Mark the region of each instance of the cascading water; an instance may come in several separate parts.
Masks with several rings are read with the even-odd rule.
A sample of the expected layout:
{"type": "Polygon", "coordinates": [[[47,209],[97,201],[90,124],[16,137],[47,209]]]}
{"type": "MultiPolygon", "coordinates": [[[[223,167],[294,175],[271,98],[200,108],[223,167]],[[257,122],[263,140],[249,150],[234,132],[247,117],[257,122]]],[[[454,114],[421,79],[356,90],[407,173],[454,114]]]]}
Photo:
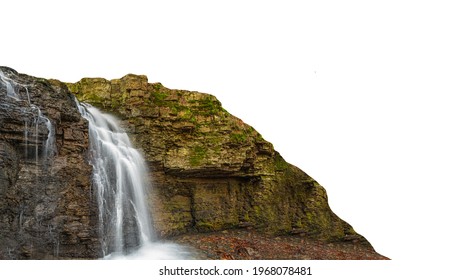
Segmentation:
{"type": "Polygon", "coordinates": [[[116,119],[110,115],[101,113],[98,109],[86,104],[77,103],[80,113],[89,122],[90,154],[91,163],[93,167],[93,179],[99,207],[99,217],[102,251],[105,258],[128,258],[177,259],[186,258],[190,255],[184,248],[173,244],[163,244],[155,242],[155,236],[150,214],[146,203],[147,183],[147,178],[145,161],[139,152],[131,145],[128,135],[120,128],[116,119]]]}
{"type": "Polygon", "coordinates": [[[8,102],[1,105],[7,107],[11,110],[20,110],[19,114],[23,116],[25,126],[24,135],[25,159],[31,158],[33,153],[35,161],[38,169],[40,165],[46,166],[47,160],[51,158],[56,152],[55,145],[55,134],[54,127],[49,118],[45,116],[37,105],[31,103],[31,98],[27,85],[22,84],[8,76],[0,69],[0,90],[5,91],[8,102]],[[40,126],[45,126],[48,131],[46,142],[39,141],[40,126]],[[40,163],[39,159],[41,155],[44,161],[40,163]],[[38,154],[40,149],[42,150],[42,155],[38,154]]]}
{"type": "Polygon", "coordinates": [[[16,100],[20,100],[20,98],[16,92],[13,86],[11,79],[9,79],[0,69],[0,79],[2,83],[3,84],[4,84],[6,88],[6,92],[7,96],[16,100]]]}
{"type": "Polygon", "coordinates": [[[136,149],[132,148],[127,134],[119,128],[116,121],[112,116],[100,113],[96,108],[80,106],[80,112],[89,122],[91,158],[93,167],[93,180],[98,192],[99,216],[101,227],[103,253],[107,255],[113,252],[118,254],[127,253],[129,248],[148,243],[152,238],[152,228],[145,200],[146,185],[145,178],[145,165],[143,159],[136,149]]]}

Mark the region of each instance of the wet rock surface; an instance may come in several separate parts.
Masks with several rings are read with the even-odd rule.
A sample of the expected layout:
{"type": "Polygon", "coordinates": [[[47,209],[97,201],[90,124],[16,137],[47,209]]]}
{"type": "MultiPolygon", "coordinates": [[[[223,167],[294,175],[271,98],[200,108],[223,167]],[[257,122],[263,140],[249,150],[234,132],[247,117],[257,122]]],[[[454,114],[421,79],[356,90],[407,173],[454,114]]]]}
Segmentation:
{"type": "Polygon", "coordinates": [[[46,259],[69,258],[96,258],[99,250],[95,231],[96,225],[96,209],[91,187],[90,168],[86,157],[88,139],[87,124],[80,116],[72,96],[64,84],[20,74],[10,68],[0,67],[5,80],[0,83],[0,259],[46,259]],[[8,94],[11,90],[17,93],[14,97],[8,94]],[[51,125],[53,134],[49,132],[51,125]]]}

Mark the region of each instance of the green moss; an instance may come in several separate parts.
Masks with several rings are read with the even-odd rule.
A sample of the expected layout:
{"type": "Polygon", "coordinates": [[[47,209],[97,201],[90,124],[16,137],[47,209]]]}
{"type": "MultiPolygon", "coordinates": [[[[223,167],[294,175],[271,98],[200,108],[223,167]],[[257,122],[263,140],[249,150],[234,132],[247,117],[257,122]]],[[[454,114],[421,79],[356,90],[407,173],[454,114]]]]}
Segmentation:
{"type": "Polygon", "coordinates": [[[86,95],[77,95],[77,99],[81,102],[85,102],[90,104],[94,106],[102,107],[104,104],[104,103],[106,100],[99,96],[94,94],[88,94],[86,95]]]}
{"type": "Polygon", "coordinates": [[[207,155],[207,151],[206,147],[202,146],[196,146],[192,148],[189,158],[189,162],[191,166],[196,166],[200,165],[207,155]]]}
{"type": "Polygon", "coordinates": [[[277,198],[271,194],[265,193],[260,195],[264,196],[262,199],[258,200],[258,204],[253,206],[253,210],[252,215],[254,221],[259,227],[266,228],[265,231],[275,232],[279,231],[282,226],[279,222],[279,216],[276,210],[277,198]]]}
{"type": "Polygon", "coordinates": [[[192,112],[190,108],[188,107],[182,109],[179,115],[182,120],[185,120],[190,121],[194,123],[196,122],[196,118],[194,117],[192,112]]]}
{"type": "Polygon", "coordinates": [[[159,105],[163,105],[165,103],[165,99],[168,97],[168,93],[161,91],[161,84],[155,84],[154,87],[155,90],[152,93],[153,100],[155,104],[159,105]]]}
{"type": "Polygon", "coordinates": [[[216,115],[220,110],[221,112],[221,103],[216,100],[212,100],[214,99],[210,97],[206,97],[200,100],[199,101],[199,106],[200,114],[204,116],[216,115]]]}
{"type": "Polygon", "coordinates": [[[111,108],[115,109],[119,107],[121,104],[120,100],[116,98],[112,98],[111,101],[111,108]]]}
{"type": "Polygon", "coordinates": [[[172,103],[172,102],[165,100],[167,99],[169,95],[168,90],[163,87],[161,83],[155,83],[157,84],[153,84],[154,91],[151,94],[151,99],[153,102],[155,104],[159,106],[167,106],[172,103]]]}
{"type": "Polygon", "coordinates": [[[245,213],[243,216],[243,217],[242,221],[249,222],[251,221],[251,219],[248,213],[245,213]]]}
{"type": "Polygon", "coordinates": [[[78,94],[80,91],[80,82],[76,82],[78,83],[65,83],[65,84],[70,92],[74,94],[78,94]]]}
{"type": "Polygon", "coordinates": [[[254,216],[257,217],[259,219],[263,220],[263,215],[264,211],[262,211],[261,207],[257,205],[255,205],[253,206],[254,216]]]}
{"type": "Polygon", "coordinates": [[[216,155],[220,155],[222,150],[221,151],[221,147],[219,146],[215,146],[213,149],[214,154],[216,155]]]}
{"type": "Polygon", "coordinates": [[[247,135],[243,133],[232,133],[230,136],[231,141],[238,144],[246,142],[247,139],[247,135]]]}
{"type": "Polygon", "coordinates": [[[307,222],[307,224],[312,225],[314,229],[318,228],[318,216],[314,214],[315,213],[308,211],[310,212],[305,213],[305,218],[307,222]]]}
{"type": "Polygon", "coordinates": [[[170,107],[171,112],[170,114],[175,116],[178,115],[179,111],[179,109],[175,106],[171,106],[173,107],[170,107]]]}
{"type": "Polygon", "coordinates": [[[280,153],[277,153],[275,154],[274,163],[276,171],[282,171],[288,169],[289,164],[278,154],[280,153]]]}

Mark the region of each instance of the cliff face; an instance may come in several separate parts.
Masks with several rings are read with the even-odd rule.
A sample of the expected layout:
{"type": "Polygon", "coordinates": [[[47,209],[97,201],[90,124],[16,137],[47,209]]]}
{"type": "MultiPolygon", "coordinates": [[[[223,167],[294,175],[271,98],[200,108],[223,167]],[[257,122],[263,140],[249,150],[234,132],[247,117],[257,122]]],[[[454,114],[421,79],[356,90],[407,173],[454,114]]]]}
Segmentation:
{"type": "Polygon", "coordinates": [[[329,208],[325,189],[316,181],[294,166],[286,162],[262,136],[251,127],[225,111],[214,96],[203,93],[168,89],[158,83],[148,83],[146,76],[130,75],[111,81],[99,78],[85,78],[78,82],[65,84],[59,81],[31,77],[0,66],[0,184],[0,259],[96,258],[101,256],[98,227],[97,203],[91,179],[92,170],[88,158],[88,123],[80,116],[72,95],[118,117],[134,143],[142,152],[148,164],[152,189],[148,197],[157,233],[162,236],[169,236],[190,232],[207,232],[231,228],[248,227],[272,234],[301,233],[320,239],[336,241],[357,239],[369,244],[362,236],[356,234],[351,226],[336,216],[329,208]]]}
{"type": "Polygon", "coordinates": [[[87,123],[82,119],[66,86],[58,81],[49,81],[24,75],[5,67],[0,67],[3,78],[0,84],[0,259],[40,259],[63,258],[94,258],[98,256],[99,245],[96,234],[97,211],[92,192],[91,177],[91,168],[86,159],[88,136],[87,123]]]}
{"type": "Polygon", "coordinates": [[[118,116],[137,147],[141,149],[149,165],[153,189],[150,197],[157,232],[164,236],[193,231],[211,231],[237,227],[253,227],[263,231],[277,234],[288,233],[304,233],[319,239],[335,240],[363,238],[355,233],[351,226],[336,216],[329,208],[325,189],[320,184],[296,167],[286,162],[262,136],[251,127],[223,109],[220,102],[212,95],[196,92],[167,89],[159,83],[148,83],[146,76],[130,75],[110,81],[99,78],[86,78],[76,83],[67,84],[68,88],[81,100],[118,116]]]}

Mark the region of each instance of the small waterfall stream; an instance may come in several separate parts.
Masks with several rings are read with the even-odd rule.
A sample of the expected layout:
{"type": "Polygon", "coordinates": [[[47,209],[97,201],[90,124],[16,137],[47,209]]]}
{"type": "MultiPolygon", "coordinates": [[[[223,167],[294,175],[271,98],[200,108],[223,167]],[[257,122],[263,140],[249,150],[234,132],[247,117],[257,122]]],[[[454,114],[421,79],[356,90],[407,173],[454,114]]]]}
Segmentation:
{"type": "Polygon", "coordinates": [[[38,167],[46,163],[56,152],[55,144],[55,130],[54,126],[48,117],[44,115],[39,107],[31,102],[31,98],[27,85],[22,84],[6,75],[1,69],[0,71],[0,91],[5,91],[8,102],[2,105],[11,110],[19,110],[24,119],[24,141],[23,145],[25,149],[25,159],[31,158],[33,153],[34,155],[35,162],[38,167]],[[40,126],[45,126],[48,131],[47,139],[44,144],[39,140],[40,126]],[[43,162],[39,162],[41,155],[44,160],[43,162]],[[42,155],[38,154],[40,150],[42,150],[42,155]]]}
{"type": "MultiPolygon", "coordinates": [[[[9,97],[14,99],[18,101],[20,100],[20,98],[15,89],[13,85],[16,83],[13,81],[4,74],[3,71],[0,70],[0,79],[2,84],[5,85],[6,89],[6,95],[9,97]]],[[[28,99],[29,103],[30,102],[29,100],[29,96],[28,99]]]]}
{"type": "MultiPolygon", "coordinates": [[[[19,170],[26,170],[22,177],[27,179],[29,171],[37,184],[36,192],[40,192],[47,188],[47,178],[52,172],[51,166],[54,157],[57,153],[56,142],[56,128],[55,121],[50,119],[44,102],[39,102],[40,92],[30,92],[34,85],[26,82],[14,71],[4,67],[0,72],[0,108],[3,118],[0,122],[5,122],[17,128],[17,136],[13,144],[23,151],[20,155],[24,167],[19,170]]],[[[24,238],[29,236],[29,232],[33,229],[43,232],[40,237],[45,244],[52,244],[54,252],[50,254],[58,258],[60,254],[60,250],[58,235],[53,224],[50,219],[44,219],[45,215],[41,210],[50,202],[49,198],[38,200],[23,196],[28,191],[23,191],[20,184],[17,190],[18,199],[11,207],[16,216],[14,218],[17,222],[18,235],[24,238]]],[[[28,251],[33,252],[33,241],[30,242],[28,251]]],[[[15,255],[7,254],[10,258],[15,255]]],[[[54,195],[49,193],[49,197],[54,195]]]]}
{"type": "Polygon", "coordinates": [[[77,102],[80,113],[89,123],[90,157],[93,168],[93,182],[96,189],[99,208],[99,217],[102,252],[105,259],[133,259],[177,259],[186,258],[190,255],[184,248],[173,244],[163,244],[156,241],[151,216],[147,205],[146,196],[148,189],[146,164],[142,156],[132,145],[127,134],[119,127],[118,122],[112,115],[101,113],[98,109],[86,104],[81,104],[77,102]]]}

